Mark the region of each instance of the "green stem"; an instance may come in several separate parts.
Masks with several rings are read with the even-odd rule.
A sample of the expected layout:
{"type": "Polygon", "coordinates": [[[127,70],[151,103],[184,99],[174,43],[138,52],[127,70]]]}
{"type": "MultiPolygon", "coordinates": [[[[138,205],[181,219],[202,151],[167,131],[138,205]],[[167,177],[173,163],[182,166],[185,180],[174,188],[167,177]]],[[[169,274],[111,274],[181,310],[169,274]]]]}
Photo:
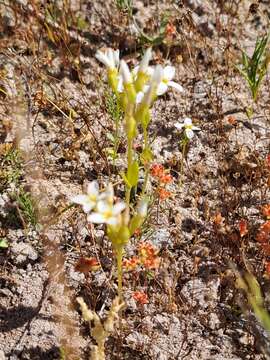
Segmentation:
{"type": "Polygon", "coordinates": [[[184,164],[184,159],[186,148],[187,142],[188,141],[184,140],[182,150],[182,157],[180,165],[180,174],[179,183],[179,187],[182,187],[183,183],[182,185],[183,170],[184,164]]]}
{"type": "MultiPolygon", "coordinates": [[[[145,171],[144,181],[142,189],[142,197],[145,194],[148,180],[149,176],[149,166],[147,162],[145,165],[144,163],[144,173],[145,171]]],[[[144,150],[148,148],[148,135],[147,128],[145,127],[143,128],[144,138],[144,150]]]]}
{"type": "MultiPolygon", "coordinates": [[[[128,139],[127,157],[128,167],[128,172],[132,165],[133,157],[133,141],[132,139],[128,139]]],[[[126,192],[126,200],[127,208],[129,208],[130,200],[131,188],[129,187],[127,187],[126,192]]]]}
{"type": "Polygon", "coordinates": [[[118,286],[118,295],[121,302],[123,298],[123,290],[122,279],[123,275],[122,268],[123,250],[123,247],[121,247],[116,250],[117,264],[117,268],[118,286]]]}
{"type": "Polygon", "coordinates": [[[149,166],[146,167],[145,165],[145,172],[144,181],[142,189],[142,196],[145,195],[147,184],[149,177],[149,172],[150,174],[149,167],[149,166]]]}

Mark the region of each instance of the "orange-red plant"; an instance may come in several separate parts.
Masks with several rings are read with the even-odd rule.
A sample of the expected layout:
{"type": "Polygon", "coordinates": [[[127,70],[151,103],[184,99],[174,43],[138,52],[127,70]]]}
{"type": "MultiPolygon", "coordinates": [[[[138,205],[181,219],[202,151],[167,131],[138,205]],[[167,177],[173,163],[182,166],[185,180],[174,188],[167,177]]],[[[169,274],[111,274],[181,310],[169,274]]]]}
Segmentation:
{"type": "Polygon", "coordinates": [[[145,242],[144,242],[139,245],[139,254],[141,261],[142,265],[147,269],[156,269],[158,268],[160,263],[160,258],[156,255],[158,255],[158,251],[157,250],[152,244],[145,242]]]}
{"type": "Polygon", "coordinates": [[[79,272],[86,273],[93,271],[97,271],[100,267],[100,265],[96,258],[92,257],[91,258],[81,257],[78,261],[75,266],[75,270],[79,272]]]}
{"type": "Polygon", "coordinates": [[[156,269],[159,267],[160,263],[160,259],[158,256],[158,250],[151,244],[147,242],[143,242],[139,244],[138,249],[138,257],[135,256],[129,259],[124,259],[123,262],[123,267],[124,267],[126,271],[132,271],[136,270],[137,266],[141,265],[143,267],[148,270],[156,269]]]}
{"type": "Polygon", "coordinates": [[[261,245],[262,248],[265,254],[268,256],[270,255],[270,243],[269,245],[270,239],[270,220],[268,220],[263,224],[261,225],[257,234],[256,239],[261,245]]]}
{"type": "Polygon", "coordinates": [[[142,305],[147,304],[148,302],[148,297],[146,293],[138,291],[134,291],[136,292],[133,292],[132,296],[136,301],[142,305]]]}
{"type": "Polygon", "coordinates": [[[140,263],[140,259],[137,257],[133,257],[129,259],[124,259],[123,262],[123,266],[126,271],[131,271],[136,269],[136,268],[140,263]]]}
{"type": "Polygon", "coordinates": [[[238,226],[239,232],[241,237],[244,237],[248,232],[248,225],[246,220],[243,219],[239,221],[238,226]]]}
{"type": "Polygon", "coordinates": [[[153,164],[150,171],[152,176],[158,181],[158,184],[156,192],[157,193],[160,200],[163,201],[169,197],[171,196],[171,192],[167,191],[165,187],[169,184],[173,182],[173,177],[169,174],[167,169],[166,171],[163,166],[164,165],[158,164],[153,164]]]}
{"type": "Polygon", "coordinates": [[[263,206],[261,210],[263,215],[268,219],[270,218],[270,204],[267,204],[263,206]]]}

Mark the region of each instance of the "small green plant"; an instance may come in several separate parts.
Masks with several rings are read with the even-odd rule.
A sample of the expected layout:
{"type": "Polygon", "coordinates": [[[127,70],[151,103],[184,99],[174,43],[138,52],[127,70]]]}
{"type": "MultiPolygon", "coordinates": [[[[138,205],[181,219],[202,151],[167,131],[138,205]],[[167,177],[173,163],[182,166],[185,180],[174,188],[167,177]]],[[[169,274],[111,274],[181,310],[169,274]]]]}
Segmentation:
{"type": "Polygon", "coordinates": [[[18,191],[19,192],[13,193],[13,197],[17,205],[17,209],[22,220],[24,224],[31,224],[32,226],[36,226],[37,224],[37,216],[35,204],[34,200],[29,192],[25,191],[21,186],[18,191]]]}
{"type": "Polygon", "coordinates": [[[200,131],[200,128],[195,126],[192,124],[192,120],[189,118],[185,118],[183,123],[178,123],[180,122],[175,123],[175,127],[179,130],[184,130],[183,135],[183,136],[180,143],[182,151],[182,156],[180,166],[180,168],[179,185],[182,186],[182,179],[183,173],[184,159],[186,155],[186,151],[191,139],[194,137],[194,131],[200,131]]]}
{"type": "Polygon", "coordinates": [[[119,10],[127,12],[129,15],[130,17],[132,14],[132,9],[133,5],[132,0],[116,0],[116,4],[119,10]]]}
{"type": "Polygon", "coordinates": [[[16,185],[22,175],[22,162],[21,157],[19,151],[11,146],[12,147],[8,148],[3,157],[3,159],[1,163],[0,180],[0,186],[2,189],[6,187],[10,184],[13,183],[16,185]]]}
{"type": "Polygon", "coordinates": [[[77,195],[71,200],[75,203],[82,205],[84,211],[88,214],[88,222],[99,224],[106,224],[107,235],[111,242],[116,258],[117,265],[118,293],[119,299],[122,300],[122,263],[125,247],[135,232],[141,227],[147,216],[148,207],[147,184],[153,156],[149,136],[149,127],[151,120],[151,109],[158,96],[164,94],[170,86],[181,92],[183,91],[182,86],[172,81],[175,73],[174,67],[170,66],[163,68],[160,64],[153,68],[149,66],[152,55],[150,47],[145,53],[140,64],[130,71],[128,64],[123,60],[119,60],[119,50],[108,49],[105,53],[98,51],[95,57],[106,66],[108,82],[114,95],[116,103],[120,108],[123,116],[119,117],[120,113],[114,102],[110,104],[113,116],[117,118],[117,126],[121,128],[126,144],[126,159],[125,166],[119,172],[125,186],[125,201],[115,202],[113,185],[109,184],[104,191],[99,191],[98,183],[94,181],[88,185],[87,194],[77,195]],[[140,169],[143,176],[142,192],[139,197],[136,193],[140,169]],[[139,153],[134,145],[136,140],[143,142],[139,153]],[[134,191],[134,204],[131,196],[134,191]]]}
{"type": "Polygon", "coordinates": [[[146,44],[152,46],[157,46],[161,45],[164,41],[167,35],[166,32],[167,26],[169,23],[169,16],[168,14],[164,14],[161,20],[160,25],[156,34],[150,35],[147,34],[140,28],[135,19],[134,18],[134,23],[140,35],[139,38],[141,44],[144,45],[146,44]]]}
{"type": "Polygon", "coordinates": [[[270,60],[270,55],[267,49],[268,42],[269,38],[269,34],[260,38],[258,37],[256,42],[254,52],[250,58],[245,51],[242,51],[242,62],[241,66],[237,66],[237,68],[241,74],[246,80],[248,84],[251,91],[252,97],[255,102],[257,101],[258,93],[261,83],[267,72],[268,65],[270,60]]]}

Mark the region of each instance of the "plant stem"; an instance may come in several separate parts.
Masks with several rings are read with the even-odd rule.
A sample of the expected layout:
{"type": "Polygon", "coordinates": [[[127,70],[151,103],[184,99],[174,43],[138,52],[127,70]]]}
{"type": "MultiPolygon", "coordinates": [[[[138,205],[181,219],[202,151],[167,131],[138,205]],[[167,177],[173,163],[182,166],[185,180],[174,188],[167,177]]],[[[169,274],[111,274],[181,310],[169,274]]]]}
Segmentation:
{"type": "Polygon", "coordinates": [[[187,142],[188,141],[184,140],[182,150],[182,157],[180,165],[180,174],[179,183],[179,187],[182,187],[182,183],[183,171],[184,159],[186,148],[187,142]]]}
{"type": "MultiPolygon", "coordinates": [[[[145,173],[143,186],[142,189],[142,197],[145,193],[149,176],[149,169],[148,160],[145,165],[144,163],[144,169],[145,173]]],[[[147,129],[145,126],[143,130],[144,132],[144,150],[148,148],[148,134],[147,129]]]]}
{"type": "MultiPolygon", "coordinates": [[[[132,165],[133,157],[133,141],[132,139],[128,139],[127,157],[128,167],[128,172],[132,165]]],[[[126,192],[126,200],[127,208],[129,208],[130,201],[131,187],[127,187],[126,192]]]]}
{"type": "Polygon", "coordinates": [[[121,247],[116,250],[117,262],[117,268],[118,286],[118,295],[121,302],[123,298],[123,294],[122,277],[122,265],[123,251],[123,247],[121,247]]]}

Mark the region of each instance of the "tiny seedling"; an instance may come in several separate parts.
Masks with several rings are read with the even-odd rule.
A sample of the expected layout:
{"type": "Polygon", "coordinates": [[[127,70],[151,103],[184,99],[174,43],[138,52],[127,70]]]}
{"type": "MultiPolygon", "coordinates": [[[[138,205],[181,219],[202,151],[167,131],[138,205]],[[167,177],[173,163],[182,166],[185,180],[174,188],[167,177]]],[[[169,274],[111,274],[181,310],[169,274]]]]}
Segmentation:
{"type": "Polygon", "coordinates": [[[269,34],[260,38],[258,37],[256,42],[254,52],[250,58],[244,50],[242,52],[242,62],[240,66],[237,66],[237,68],[241,74],[246,80],[249,86],[253,99],[256,103],[258,97],[258,93],[261,83],[265,76],[267,72],[268,65],[270,60],[270,55],[267,49],[268,42],[269,38],[269,34]]]}

